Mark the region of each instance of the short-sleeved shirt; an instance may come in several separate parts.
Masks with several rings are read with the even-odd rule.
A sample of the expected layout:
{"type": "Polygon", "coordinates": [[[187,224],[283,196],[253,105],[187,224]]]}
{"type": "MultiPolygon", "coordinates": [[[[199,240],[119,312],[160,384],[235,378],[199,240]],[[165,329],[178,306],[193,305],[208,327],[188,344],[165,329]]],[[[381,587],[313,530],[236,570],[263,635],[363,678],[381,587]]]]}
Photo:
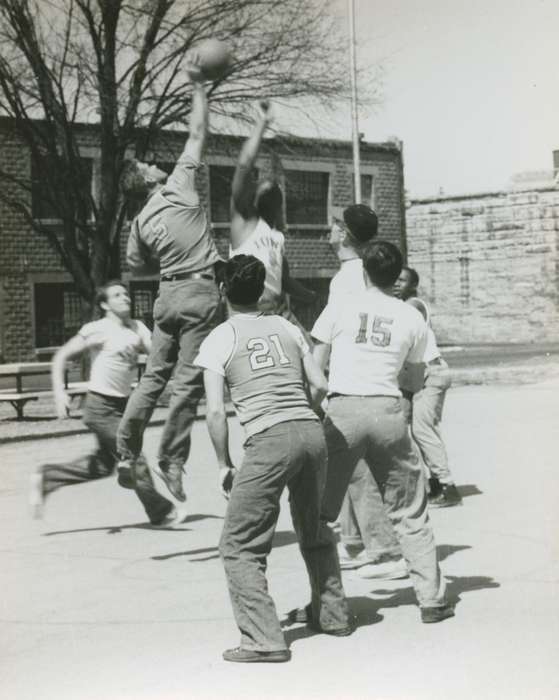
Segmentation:
{"type": "Polygon", "coordinates": [[[328,302],[336,302],[353,295],[362,293],[366,288],[364,277],[364,270],[361,258],[352,258],[341,262],[340,270],[334,276],[330,282],[328,302]]]}
{"type": "Polygon", "coordinates": [[[225,377],[235,409],[248,437],[279,423],[294,420],[319,420],[310,407],[304,383],[303,357],[310,349],[298,328],[280,316],[249,313],[234,315],[214,329],[202,343],[194,364],[213,371],[225,377]]]}
{"type": "Polygon", "coordinates": [[[329,383],[329,392],[347,395],[369,396],[373,395],[402,396],[398,385],[398,374],[405,361],[416,363],[423,361],[427,339],[427,327],[420,313],[408,304],[384,293],[372,286],[351,299],[345,298],[340,302],[329,303],[315,323],[311,333],[318,341],[331,344],[329,383]]]}
{"type": "Polygon", "coordinates": [[[143,208],[132,224],[127,249],[127,259],[131,268],[142,267],[145,262],[146,255],[159,261],[160,274],[165,275],[202,270],[214,264],[219,258],[204,208],[201,204],[195,185],[195,174],[200,164],[186,156],[182,156],[163,187],[150,196],[143,208]]]}
{"type": "Polygon", "coordinates": [[[88,390],[108,396],[121,397],[126,397],[130,394],[132,382],[135,380],[138,357],[140,353],[146,352],[150,344],[150,331],[141,321],[131,320],[125,325],[108,318],[102,319],[86,324],[79,330],[78,335],[83,338],[91,354],[92,360],[88,390]]]}
{"type": "Polygon", "coordinates": [[[230,256],[242,254],[254,256],[262,262],[266,269],[265,288],[259,304],[264,308],[275,304],[282,294],[282,282],[283,262],[285,243],[284,234],[270,227],[267,222],[260,218],[251,234],[238,246],[234,249],[230,248],[230,256]]]}

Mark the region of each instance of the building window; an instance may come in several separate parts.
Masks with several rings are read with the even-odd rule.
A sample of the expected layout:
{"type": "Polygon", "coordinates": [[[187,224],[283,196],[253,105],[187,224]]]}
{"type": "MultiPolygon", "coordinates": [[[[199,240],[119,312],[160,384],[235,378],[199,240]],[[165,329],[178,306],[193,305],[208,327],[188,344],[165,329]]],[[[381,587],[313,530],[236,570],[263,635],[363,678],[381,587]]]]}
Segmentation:
{"type": "Polygon", "coordinates": [[[130,283],[130,291],[132,306],[132,317],[143,322],[149,328],[153,331],[153,308],[158,289],[158,281],[135,281],[130,283]]]}
{"type": "Polygon", "coordinates": [[[361,184],[361,203],[366,205],[374,209],[374,198],[373,179],[373,175],[369,174],[363,174],[360,176],[361,184]]]}
{"type": "MultiPolygon", "coordinates": [[[[64,175],[51,157],[46,156],[33,159],[31,164],[32,180],[32,215],[35,219],[52,220],[61,220],[63,208],[60,203],[68,200],[65,194],[68,190],[64,175]]],[[[88,196],[92,191],[93,158],[80,158],[81,166],[81,181],[79,187],[86,203],[86,220],[90,219],[92,211],[91,202],[88,196]]]]}
{"type": "Polygon", "coordinates": [[[329,173],[317,171],[291,170],[285,170],[286,216],[288,225],[327,225],[328,219],[329,173]]]}
{"type": "Polygon", "coordinates": [[[460,301],[463,306],[468,306],[470,301],[470,277],[469,266],[470,260],[466,257],[459,257],[460,269],[460,301]]]}
{"type": "Polygon", "coordinates": [[[230,210],[231,188],[233,178],[235,170],[235,166],[210,165],[209,169],[210,189],[210,211],[212,223],[228,223],[230,220],[230,210]]]}
{"type": "Polygon", "coordinates": [[[34,288],[35,328],[35,346],[39,348],[60,346],[76,334],[81,326],[81,300],[72,283],[35,283],[34,288]]]}

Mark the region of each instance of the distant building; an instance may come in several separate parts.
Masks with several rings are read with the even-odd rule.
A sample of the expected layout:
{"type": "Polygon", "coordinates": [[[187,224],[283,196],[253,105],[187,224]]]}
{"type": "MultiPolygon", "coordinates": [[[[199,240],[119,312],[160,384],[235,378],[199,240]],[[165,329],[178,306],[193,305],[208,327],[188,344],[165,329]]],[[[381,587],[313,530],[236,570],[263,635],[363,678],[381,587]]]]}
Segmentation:
{"type": "MultiPolygon", "coordinates": [[[[353,202],[352,148],[349,142],[294,138],[280,141],[266,140],[257,164],[258,169],[278,171],[286,193],[284,218],[286,223],[287,254],[292,275],[319,293],[319,300],[313,308],[296,309],[303,322],[309,327],[326,301],[329,280],[338,269],[337,260],[327,242],[333,206],[345,206],[353,202]]],[[[25,361],[48,355],[75,332],[82,322],[80,298],[57,253],[46,239],[33,232],[23,216],[0,199],[0,337],[2,361],[25,361]]],[[[361,142],[362,176],[362,200],[374,207],[379,216],[381,236],[397,243],[405,252],[404,182],[400,144],[391,142],[379,144],[361,142]]],[[[223,255],[227,256],[228,242],[230,184],[242,138],[213,135],[209,140],[205,167],[200,174],[200,190],[208,208],[217,244],[223,255]]],[[[0,118],[0,154],[4,169],[33,182],[31,195],[33,215],[46,221],[56,229],[60,224],[40,201],[41,180],[33,177],[33,167],[28,150],[16,135],[9,120],[0,118]]],[[[130,280],[134,315],[150,323],[157,282],[155,278],[132,278],[123,260],[127,236],[126,230],[121,238],[123,277],[130,280]]],[[[88,160],[91,174],[90,185],[94,194],[98,177],[98,132],[94,126],[80,125],[78,129],[82,157],[88,160]]],[[[165,132],[150,159],[168,170],[181,152],[185,139],[184,132],[165,132]]]]}
{"type": "Polygon", "coordinates": [[[432,304],[435,329],[440,342],[448,344],[489,343],[538,343],[559,341],[559,184],[556,173],[559,166],[559,152],[555,151],[555,172],[524,173],[511,179],[508,189],[498,192],[451,197],[439,197],[411,201],[407,213],[407,236],[409,264],[417,269],[421,279],[419,292],[432,304]]]}

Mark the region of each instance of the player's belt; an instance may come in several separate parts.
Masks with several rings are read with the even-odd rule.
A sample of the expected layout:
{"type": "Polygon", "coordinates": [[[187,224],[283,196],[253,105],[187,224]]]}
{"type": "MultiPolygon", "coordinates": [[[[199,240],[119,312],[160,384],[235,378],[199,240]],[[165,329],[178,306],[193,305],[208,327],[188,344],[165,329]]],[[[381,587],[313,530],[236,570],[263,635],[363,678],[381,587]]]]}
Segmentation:
{"type": "Polygon", "coordinates": [[[214,272],[205,271],[201,272],[185,272],[167,275],[163,275],[161,278],[162,283],[163,282],[196,279],[215,280],[214,272]]]}

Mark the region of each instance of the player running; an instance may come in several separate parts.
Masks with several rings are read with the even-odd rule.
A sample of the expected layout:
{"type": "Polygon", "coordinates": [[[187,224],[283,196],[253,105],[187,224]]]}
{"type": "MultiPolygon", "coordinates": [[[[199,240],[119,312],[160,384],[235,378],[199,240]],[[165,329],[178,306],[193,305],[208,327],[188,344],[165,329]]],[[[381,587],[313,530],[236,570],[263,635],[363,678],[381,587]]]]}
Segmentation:
{"type": "MultiPolygon", "coordinates": [[[[57,414],[60,419],[67,418],[71,400],[64,389],[64,375],[66,362],[90,350],[92,357],[89,383],[83,410],[83,421],[97,438],[98,446],[94,453],[65,464],[49,464],[38,467],[31,476],[30,502],[35,517],[41,517],[45,497],[60,487],[82,483],[112,475],[117,462],[116,441],[117,429],[125,408],[135,375],[139,353],[149,352],[151,345],[150,331],[144,324],[130,317],[130,299],[127,287],[119,279],[108,283],[98,290],[97,303],[105,315],[102,319],[86,324],[54,356],[52,367],[52,383],[57,414]]],[[[140,455],[129,472],[119,474],[119,485],[135,490],[145,509],[152,525],[171,525],[178,516],[173,504],[157,492],[145,459],[140,455]]]]}
{"type": "Polygon", "coordinates": [[[224,660],[235,662],[282,662],[291,659],[272,598],[268,595],[265,570],[279,513],[280,496],[287,485],[294,526],[311,584],[312,600],[308,621],[314,629],[338,636],[350,634],[353,630],[341,582],[334,538],[326,523],[320,520],[320,505],[326,474],[327,457],[322,426],[310,406],[306,388],[307,383],[316,406],[326,393],[326,380],[314,361],[302,333],[293,325],[278,315],[263,315],[258,308],[258,301],[264,289],[266,272],[262,262],[253,256],[237,255],[225,265],[223,282],[230,318],[211,332],[203,343],[195,363],[203,368],[207,403],[207,423],[218,461],[220,486],[229,499],[220,545],[235,618],[241,633],[240,646],[223,652],[224,660]],[[226,383],[247,439],[242,467],[237,473],[228,454],[228,428],[223,396],[226,383]]]}

